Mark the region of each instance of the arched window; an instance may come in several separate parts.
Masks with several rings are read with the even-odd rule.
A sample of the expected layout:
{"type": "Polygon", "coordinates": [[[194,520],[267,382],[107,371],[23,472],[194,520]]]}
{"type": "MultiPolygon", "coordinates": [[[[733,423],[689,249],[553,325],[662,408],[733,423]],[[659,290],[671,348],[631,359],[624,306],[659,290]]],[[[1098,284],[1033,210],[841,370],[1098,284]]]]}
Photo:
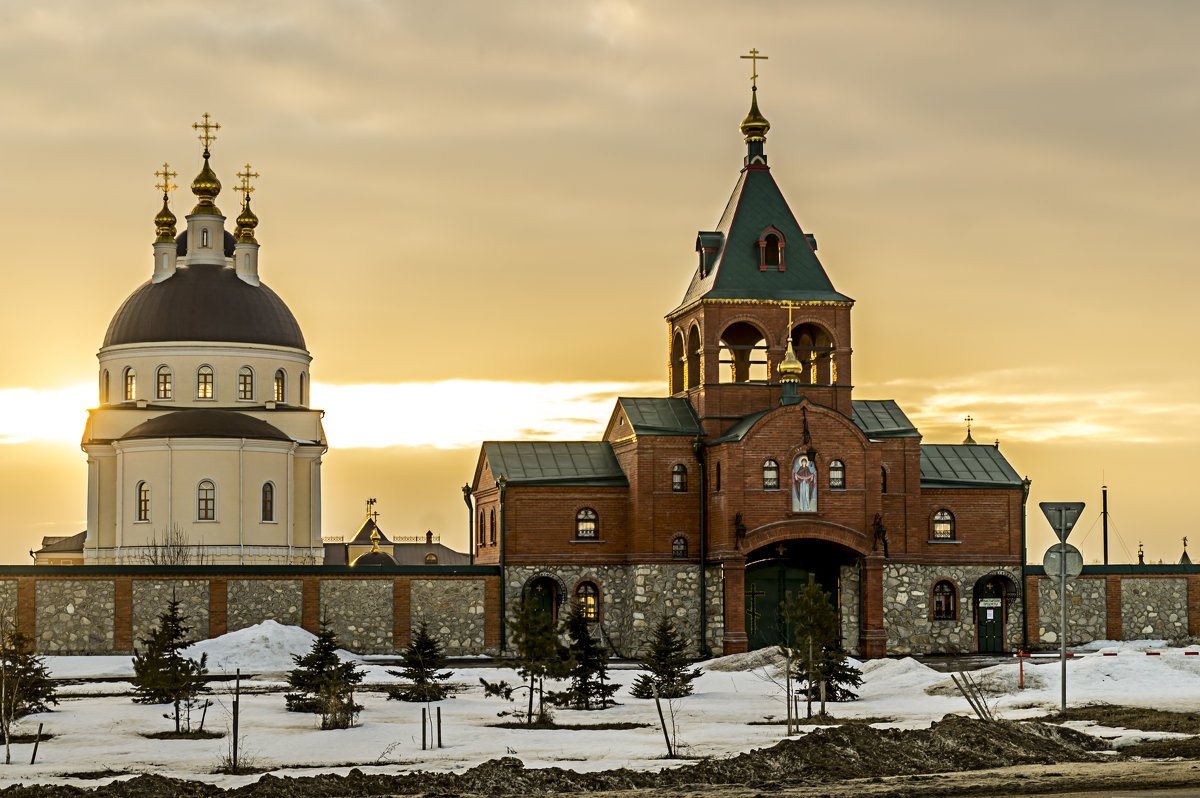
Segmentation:
{"type": "Polygon", "coordinates": [[[110,402],[110,372],[106,369],[103,373],[101,383],[101,403],[106,404],[110,402]]]}
{"type": "Polygon", "coordinates": [[[216,521],[216,487],[214,482],[206,479],[201,481],[197,487],[197,521],[216,521]]]}
{"type": "Polygon", "coordinates": [[[594,582],[584,581],[578,584],[576,588],[576,600],[582,615],[586,620],[593,621],[599,620],[600,598],[598,586],[594,582]]]}
{"type": "Polygon", "coordinates": [[[575,523],[575,535],[576,539],[585,540],[594,540],[598,539],[598,516],[595,510],[588,508],[582,508],[577,513],[575,523]]]}
{"type": "Polygon", "coordinates": [[[485,513],[481,510],[479,514],[477,534],[478,545],[481,547],[486,543],[486,520],[485,513]]]}
{"type": "Polygon", "coordinates": [[[428,553],[425,557],[425,565],[438,565],[438,557],[436,553],[428,553]]]}
{"type": "Polygon", "coordinates": [[[687,371],[686,380],[688,389],[699,387],[701,383],[701,341],[699,327],[694,324],[689,331],[687,345],[687,371]]]}
{"type": "Polygon", "coordinates": [[[885,494],[888,492],[887,481],[887,471],[885,467],[881,467],[881,493],[885,494]]]}
{"type": "Polygon", "coordinates": [[[137,495],[137,515],[136,520],[139,522],[148,522],[151,520],[150,509],[150,488],[147,482],[141,481],[137,483],[136,491],[137,495]]]}
{"type": "Polygon", "coordinates": [[[721,466],[720,462],[716,462],[714,470],[714,491],[721,491],[721,466]]]}
{"type": "Polygon", "coordinates": [[[254,374],[251,368],[247,366],[242,366],[238,372],[238,400],[254,400],[254,374]]]}
{"type": "Polygon", "coordinates": [[[209,400],[214,399],[214,372],[212,367],[207,365],[201,365],[197,371],[196,384],[196,399],[209,400]]]}
{"type": "Polygon", "coordinates": [[[955,523],[953,514],[947,510],[943,509],[936,512],[933,517],[932,526],[932,539],[937,540],[955,540],[955,523]]]}
{"type": "Polygon", "coordinates": [[[688,540],[682,535],[674,538],[672,542],[672,558],[678,560],[683,560],[688,558],[688,540]]]}
{"type": "Polygon", "coordinates": [[[688,488],[687,483],[687,468],[682,464],[675,464],[672,470],[672,490],[675,492],[687,492],[688,488]]]}
{"type": "Polygon", "coordinates": [[[671,367],[671,394],[683,392],[685,384],[685,367],[686,359],[684,349],[684,338],[682,332],[676,332],[672,340],[670,361],[671,367]]]}
{"type": "Polygon", "coordinates": [[[173,384],[172,373],[169,367],[165,366],[160,366],[157,371],[156,380],[156,398],[160,400],[169,400],[173,398],[173,384]]]}
{"type": "Polygon", "coordinates": [[[261,520],[264,522],[275,522],[275,488],[272,482],[267,482],[262,485],[261,500],[261,520]]]}
{"type": "Polygon", "coordinates": [[[201,229],[201,233],[200,248],[210,248],[210,239],[209,230],[206,226],[201,229]]]}
{"type": "Polygon", "coordinates": [[[785,271],[783,252],[785,244],[782,234],[775,227],[770,227],[761,234],[758,244],[760,255],[760,271],[767,271],[769,267],[774,267],[779,271],[785,271]]]}
{"type": "Polygon", "coordinates": [[[845,476],[845,467],[843,462],[839,459],[835,459],[830,462],[828,470],[829,486],[830,490],[845,490],[846,485],[845,476]]]}
{"type": "Polygon", "coordinates": [[[719,370],[718,378],[720,383],[744,383],[751,382],[766,383],[768,376],[767,346],[764,334],[751,323],[741,321],[730,324],[720,335],[719,370]]]}
{"type": "Polygon", "coordinates": [[[286,403],[286,372],[282,369],[278,369],[275,374],[274,379],[274,401],[278,403],[286,403]]]}
{"type": "Polygon", "coordinates": [[[776,460],[772,459],[767,459],[763,466],[763,490],[779,490],[779,466],[776,460]]]}
{"type": "Polygon", "coordinates": [[[957,610],[957,592],[952,582],[945,580],[940,580],[934,584],[932,591],[932,614],[933,620],[956,620],[958,615],[957,610]]]}
{"type": "Polygon", "coordinates": [[[302,372],[299,379],[300,395],[300,404],[303,406],[307,406],[308,402],[307,389],[307,377],[306,373],[302,372]]]}
{"type": "Polygon", "coordinates": [[[832,337],[826,329],[815,323],[801,323],[792,330],[791,338],[795,355],[805,366],[805,371],[801,378],[802,383],[813,384],[832,384],[836,382],[835,368],[833,360],[835,349],[832,337]]]}
{"type": "Polygon", "coordinates": [[[135,400],[136,390],[136,378],[134,369],[128,366],[124,371],[124,397],[125,401],[131,401],[135,400]]]}

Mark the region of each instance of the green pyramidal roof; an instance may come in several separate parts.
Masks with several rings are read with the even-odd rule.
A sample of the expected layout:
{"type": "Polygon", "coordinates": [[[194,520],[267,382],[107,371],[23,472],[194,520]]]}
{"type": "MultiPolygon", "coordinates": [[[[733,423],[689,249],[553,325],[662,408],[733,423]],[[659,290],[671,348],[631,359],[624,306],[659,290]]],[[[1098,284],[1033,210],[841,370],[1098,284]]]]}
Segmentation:
{"type": "Polygon", "coordinates": [[[699,246],[715,247],[716,251],[701,260],[677,311],[700,299],[740,299],[851,302],[850,298],[836,291],[817,257],[814,246],[800,227],[769,170],[764,166],[751,166],[744,169],[714,233],[701,233],[699,246]],[[761,270],[759,241],[772,226],[782,236],[784,272],[774,265],[761,270]]]}

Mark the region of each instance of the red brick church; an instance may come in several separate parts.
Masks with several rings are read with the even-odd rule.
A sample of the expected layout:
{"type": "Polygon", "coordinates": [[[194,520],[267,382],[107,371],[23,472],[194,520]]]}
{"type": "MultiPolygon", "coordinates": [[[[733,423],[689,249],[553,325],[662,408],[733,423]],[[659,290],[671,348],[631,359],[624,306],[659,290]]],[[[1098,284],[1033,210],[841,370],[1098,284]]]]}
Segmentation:
{"type": "Polygon", "coordinates": [[[637,655],[660,616],[671,616],[699,654],[739,652],[776,643],[787,635],[778,607],[787,594],[815,578],[839,606],[845,647],[862,656],[915,652],[1015,650],[1022,644],[1025,499],[1029,489],[995,445],[927,443],[894,400],[855,398],[851,318],[854,301],[836,290],[817,254],[816,239],[801,228],[769,168],[764,146],[770,125],[758,109],[755,86],[749,112],[741,126],[747,152],[731,196],[714,228],[696,234],[694,270],[682,298],[668,315],[667,396],[618,399],[602,440],[571,442],[493,441],[483,443],[473,481],[475,563],[500,565],[507,606],[525,594],[553,613],[576,600],[591,614],[618,655],[637,655]]]}

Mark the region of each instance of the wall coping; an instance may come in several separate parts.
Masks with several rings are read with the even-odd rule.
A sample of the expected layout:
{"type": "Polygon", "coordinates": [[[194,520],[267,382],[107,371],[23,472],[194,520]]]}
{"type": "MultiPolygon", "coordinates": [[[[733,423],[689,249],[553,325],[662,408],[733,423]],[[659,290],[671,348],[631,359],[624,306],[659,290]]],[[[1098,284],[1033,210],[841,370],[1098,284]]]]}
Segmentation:
{"type": "Polygon", "coordinates": [[[487,565],[399,566],[284,565],[193,565],[171,566],[141,565],[0,565],[0,579],[26,577],[91,577],[102,576],[125,577],[151,577],[155,576],[190,577],[355,577],[363,578],[376,577],[418,576],[436,577],[443,576],[500,576],[500,567],[487,565]]]}
{"type": "MultiPolygon", "coordinates": [[[[1200,564],[1156,564],[1084,565],[1080,577],[1112,575],[1131,575],[1158,576],[1200,574],[1200,564]]],[[[1041,565],[1024,565],[1024,572],[1025,576],[1046,576],[1044,569],[1041,565]]]]}

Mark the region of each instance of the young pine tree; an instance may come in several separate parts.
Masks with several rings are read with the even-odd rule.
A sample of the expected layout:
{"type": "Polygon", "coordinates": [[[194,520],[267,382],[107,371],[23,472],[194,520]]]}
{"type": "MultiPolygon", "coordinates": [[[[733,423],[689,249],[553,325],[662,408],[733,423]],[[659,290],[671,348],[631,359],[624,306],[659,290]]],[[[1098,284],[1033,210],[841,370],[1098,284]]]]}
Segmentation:
{"type": "Polygon", "coordinates": [[[499,695],[511,700],[516,689],[525,689],[529,692],[526,719],[528,725],[549,720],[542,698],[545,678],[563,678],[569,674],[572,666],[568,650],[559,643],[557,630],[550,612],[538,609],[536,602],[524,597],[513,605],[512,616],[507,622],[516,655],[513,666],[526,683],[514,688],[505,682],[493,684],[481,679],[486,695],[499,695]],[[535,695],[538,699],[538,711],[534,713],[535,695]]]}
{"type": "Polygon", "coordinates": [[[808,716],[812,715],[812,702],[814,695],[821,700],[820,714],[825,714],[825,700],[842,701],[854,700],[857,696],[853,689],[862,683],[861,674],[847,662],[847,656],[841,644],[840,616],[829,595],[815,582],[811,582],[795,596],[789,595],[784,610],[787,621],[791,628],[793,646],[789,658],[794,664],[794,674],[805,689],[808,702],[808,716]]]}
{"type": "Polygon", "coordinates": [[[570,641],[568,651],[573,664],[569,674],[572,683],[566,691],[551,693],[551,699],[556,705],[585,710],[604,709],[612,702],[611,698],[619,686],[607,683],[606,651],[591,635],[590,620],[577,603],[566,621],[566,630],[570,641]]]}
{"type": "Polygon", "coordinates": [[[429,702],[445,699],[450,687],[444,683],[453,673],[449,671],[438,672],[446,664],[442,645],[429,633],[427,622],[421,621],[401,656],[401,669],[397,671],[386,671],[391,675],[406,679],[409,683],[387,688],[388,698],[406,701],[429,702]]]}
{"type": "Polygon", "coordinates": [[[323,620],[309,654],[293,656],[296,668],[288,673],[287,681],[296,692],[284,694],[287,711],[315,713],[321,716],[321,729],[344,729],[353,725],[362,707],[354,702],[354,690],[366,674],[352,661],[342,661],[337,652],[339,647],[336,633],[323,620]]]}
{"type": "Polygon", "coordinates": [[[11,763],[10,741],[13,724],[25,715],[49,711],[47,704],[57,704],[54,684],[51,680],[43,658],[35,653],[28,637],[18,630],[11,629],[0,633],[0,729],[4,735],[6,765],[11,763]]]}
{"type": "Polygon", "coordinates": [[[148,637],[140,640],[142,649],[133,655],[135,702],[151,704],[172,703],[176,733],[181,733],[181,708],[190,709],[197,696],[208,689],[203,677],[207,674],[206,653],[197,660],[183,656],[182,650],[189,645],[187,638],[192,627],[187,625],[180,611],[180,602],[172,598],[148,637]]]}
{"type": "Polygon", "coordinates": [[[653,698],[653,686],[657,686],[659,698],[680,698],[692,694],[691,682],[701,674],[701,670],[689,668],[690,661],[686,653],[686,643],[679,635],[670,619],[664,616],[656,626],[649,649],[640,667],[647,672],[638,676],[631,689],[631,694],[638,698],[653,698]]]}

